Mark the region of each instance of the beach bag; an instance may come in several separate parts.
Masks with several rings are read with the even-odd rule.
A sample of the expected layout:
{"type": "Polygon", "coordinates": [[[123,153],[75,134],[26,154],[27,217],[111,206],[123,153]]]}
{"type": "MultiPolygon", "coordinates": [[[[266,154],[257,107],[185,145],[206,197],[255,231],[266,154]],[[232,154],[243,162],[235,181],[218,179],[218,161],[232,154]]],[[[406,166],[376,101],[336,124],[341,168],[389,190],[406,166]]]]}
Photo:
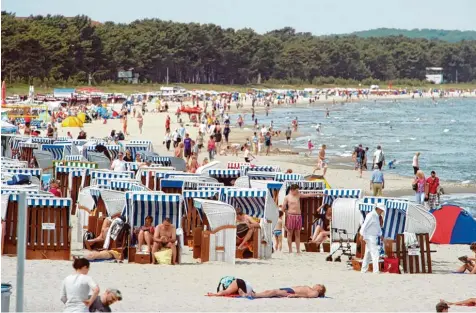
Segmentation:
{"type": "Polygon", "coordinates": [[[166,248],[154,253],[154,256],[158,264],[163,265],[171,265],[172,261],[172,250],[168,248],[166,248]]]}
{"type": "Polygon", "coordinates": [[[390,273],[398,274],[400,273],[399,268],[399,259],[395,257],[386,257],[388,258],[384,258],[384,268],[383,272],[390,273]]]}
{"type": "Polygon", "coordinates": [[[419,184],[413,183],[412,184],[412,189],[413,191],[417,191],[418,185],[419,184]]]}
{"type": "Polygon", "coordinates": [[[232,276],[225,276],[221,278],[217,287],[217,293],[222,290],[226,290],[231,284],[232,282],[236,280],[236,278],[232,276]]]}

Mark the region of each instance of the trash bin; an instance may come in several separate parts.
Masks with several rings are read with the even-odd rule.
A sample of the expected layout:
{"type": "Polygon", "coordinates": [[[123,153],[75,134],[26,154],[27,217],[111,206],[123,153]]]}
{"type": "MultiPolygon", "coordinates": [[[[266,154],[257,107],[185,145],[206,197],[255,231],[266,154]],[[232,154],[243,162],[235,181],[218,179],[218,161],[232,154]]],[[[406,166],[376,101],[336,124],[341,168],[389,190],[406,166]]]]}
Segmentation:
{"type": "Polygon", "coordinates": [[[9,312],[10,301],[11,291],[12,287],[11,284],[6,284],[2,283],[1,286],[1,312],[9,312]]]}

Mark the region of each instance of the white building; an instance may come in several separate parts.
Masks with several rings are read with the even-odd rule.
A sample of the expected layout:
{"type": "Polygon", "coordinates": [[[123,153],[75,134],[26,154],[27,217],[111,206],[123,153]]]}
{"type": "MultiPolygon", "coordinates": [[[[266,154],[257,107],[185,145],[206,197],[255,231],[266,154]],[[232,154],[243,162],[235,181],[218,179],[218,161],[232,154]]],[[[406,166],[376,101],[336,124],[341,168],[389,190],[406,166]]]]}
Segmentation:
{"type": "Polygon", "coordinates": [[[430,67],[426,68],[426,80],[435,84],[442,84],[443,82],[443,68],[439,67],[430,67]]]}

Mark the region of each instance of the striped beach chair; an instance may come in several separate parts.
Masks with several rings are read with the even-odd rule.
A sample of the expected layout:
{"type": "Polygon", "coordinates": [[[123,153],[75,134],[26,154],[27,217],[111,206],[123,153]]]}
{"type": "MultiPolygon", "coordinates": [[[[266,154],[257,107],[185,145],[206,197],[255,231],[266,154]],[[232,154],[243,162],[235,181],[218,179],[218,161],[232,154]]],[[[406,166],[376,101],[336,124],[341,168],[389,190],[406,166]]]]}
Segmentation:
{"type": "MultiPolygon", "coordinates": [[[[276,173],[272,172],[251,171],[248,171],[247,170],[246,175],[250,180],[274,180],[276,173]]],[[[243,175],[244,175],[243,171],[242,174],[243,175]]]]}
{"type": "Polygon", "coordinates": [[[194,199],[194,206],[202,212],[208,222],[209,230],[203,232],[197,231],[197,241],[194,237],[193,258],[200,258],[200,262],[217,261],[235,264],[236,254],[236,213],[233,207],[223,202],[204,199],[194,199]],[[204,247],[202,248],[202,243],[204,247]]]}
{"type": "Polygon", "coordinates": [[[7,168],[1,171],[3,171],[12,174],[24,174],[33,176],[39,178],[41,178],[42,172],[43,172],[41,168],[7,168]]]}
{"type": "MultiPolygon", "coordinates": [[[[27,239],[26,259],[51,259],[70,260],[70,237],[69,218],[71,203],[71,199],[65,198],[59,198],[47,196],[32,195],[27,197],[27,239]]],[[[9,206],[6,213],[6,228],[4,253],[8,254],[16,254],[17,246],[17,226],[18,205],[14,206],[9,206]]],[[[16,195],[12,193],[10,201],[14,202],[18,200],[16,195]]]]}
{"type": "Polygon", "coordinates": [[[69,161],[86,161],[88,160],[84,158],[83,155],[66,155],[64,159],[64,160],[69,161]]]}
{"type": "Polygon", "coordinates": [[[361,198],[362,194],[363,194],[361,189],[325,189],[323,190],[324,194],[324,203],[327,204],[332,205],[333,201],[338,198],[348,198],[357,199],[361,198]]]}
{"type": "Polygon", "coordinates": [[[225,202],[236,208],[241,208],[244,213],[252,217],[260,219],[260,231],[256,238],[253,238],[253,257],[256,258],[266,259],[271,258],[272,250],[272,231],[273,231],[278,219],[278,208],[266,189],[242,189],[230,188],[225,190],[225,202]]]}
{"type": "Polygon", "coordinates": [[[152,158],[151,156],[151,162],[155,164],[161,164],[159,165],[164,166],[168,167],[172,166],[172,162],[170,157],[157,156],[153,156],[152,158]]]}
{"type": "Polygon", "coordinates": [[[278,204],[278,196],[281,189],[284,183],[283,182],[266,180],[266,181],[253,180],[251,181],[250,182],[250,188],[267,189],[272,197],[276,204],[278,204]]]}
{"type": "Polygon", "coordinates": [[[242,162],[228,162],[227,165],[227,169],[241,169],[241,166],[246,166],[250,163],[242,162]]]}
{"type": "Polygon", "coordinates": [[[225,184],[227,186],[232,186],[232,182],[241,176],[241,171],[238,169],[212,169],[208,170],[208,175],[216,179],[220,182],[225,184]]]}
{"type": "Polygon", "coordinates": [[[37,143],[42,145],[45,144],[53,144],[54,140],[55,139],[43,137],[31,137],[31,139],[30,139],[32,143],[37,143]]]}
{"type": "Polygon", "coordinates": [[[106,170],[92,170],[90,171],[91,179],[91,185],[95,185],[96,183],[95,181],[98,179],[107,179],[111,180],[116,179],[133,179],[134,175],[133,171],[117,172],[106,170]]]}
{"type": "Polygon", "coordinates": [[[276,173],[274,180],[282,182],[287,181],[300,181],[304,179],[303,175],[302,174],[286,173],[276,173]]]}
{"type": "Polygon", "coordinates": [[[194,199],[201,199],[218,200],[219,195],[221,191],[215,190],[216,191],[194,190],[183,190],[182,194],[184,201],[184,205],[186,217],[184,221],[183,229],[184,233],[185,239],[193,239],[193,232],[195,228],[203,228],[204,223],[202,211],[198,209],[194,206],[194,199]]]}
{"type": "Polygon", "coordinates": [[[153,151],[153,145],[151,140],[132,140],[131,139],[130,144],[141,145],[145,145],[149,148],[145,151],[153,151]]]}
{"type": "Polygon", "coordinates": [[[136,154],[139,153],[143,152],[150,151],[149,148],[150,150],[149,144],[126,144],[124,148],[124,150],[129,150],[131,153],[132,159],[135,159],[136,154]]]}
{"type": "Polygon", "coordinates": [[[175,179],[165,178],[160,180],[160,185],[159,190],[165,193],[174,193],[181,194],[184,186],[184,181],[180,179],[175,179]]]}
{"type": "Polygon", "coordinates": [[[37,143],[25,142],[19,142],[20,156],[20,160],[29,162],[33,157],[33,151],[34,149],[38,149],[39,145],[37,143]]]}
{"type": "MultiPolygon", "coordinates": [[[[122,150],[120,145],[110,144],[106,144],[104,145],[108,151],[109,155],[110,155],[112,160],[116,159],[119,152],[119,151],[123,151],[122,150]]],[[[96,145],[86,145],[88,146],[83,146],[83,150],[82,151],[85,158],[91,161],[89,157],[89,153],[92,152],[94,152],[96,148],[96,145]]]]}
{"type": "Polygon", "coordinates": [[[49,152],[52,154],[53,160],[62,160],[64,155],[67,155],[67,153],[65,154],[65,145],[44,144],[43,144],[41,147],[41,150],[44,151],[49,152]]]}
{"type": "Polygon", "coordinates": [[[176,262],[180,264],[181,250],[183,246],[183,232],[181,223],[182,219],[182,215],[183,197],[179,194],[165,194],[161,192],[131,192],[126,198],[130,198],[130,212],[128,212],[126,208],[122,213],[129,214],[131,227],[139,227],[145,224],[145,216],[152,216],[153,220],[154,226],[161,224],[165,218],[170,218],[172,225],[176,226],[177,244],[177,258],[176,262]]]}

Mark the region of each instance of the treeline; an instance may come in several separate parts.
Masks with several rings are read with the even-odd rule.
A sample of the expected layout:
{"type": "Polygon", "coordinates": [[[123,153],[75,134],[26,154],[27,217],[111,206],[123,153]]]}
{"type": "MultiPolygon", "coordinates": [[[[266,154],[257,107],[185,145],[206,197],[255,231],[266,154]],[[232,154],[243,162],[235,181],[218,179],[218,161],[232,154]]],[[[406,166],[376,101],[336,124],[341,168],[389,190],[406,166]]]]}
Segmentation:
{"type": "Polygon", "coordinates": [[[119,24],[108,22],[101,24],[95,23],[85,16],[68,17],[58,16],[34,16],[27,18],[18,18],[13,14],[2,12],[1,70],[3,78],[15,82],[31,82],[33,79],[52,84],[56,82],[85,83],[91,74],[94,83],[117,81],[117,71],[130,69],[139,74],[141,82],[165,82],[168,71],[169,82],[184,83],[242,84],[271,81],[296,81],[310,83],[343,79],[359,81],[368,80],[390,81],[397,80],[420,80],[425,78],[425,68],[429,66],[444,67],[445,80],[464,82],[476,81],[476,41],[465,41],[457,43],[400,37],[370,38],[360,38],[356,36],[334,37],[318,37],[308,33],[297,33],[291,27],[260,34],[250,29],[235,30],[210,24],[177,23],[155,19],[138,20],[128,24],[119,24]]]}
{"type": "Polygon", "coordinates": [[[373,37],[403,36],[410,38],[420,38],[432,40],[441,40],[451,42],[459,42],[465,40],[476,40],[476,31],[443,30],[441,29],[413,29],[409,30],[405,29],[387,28],[380,28],[376,29],[355,32],[351,34],[357,36],[366,38],[373,37]]]}

